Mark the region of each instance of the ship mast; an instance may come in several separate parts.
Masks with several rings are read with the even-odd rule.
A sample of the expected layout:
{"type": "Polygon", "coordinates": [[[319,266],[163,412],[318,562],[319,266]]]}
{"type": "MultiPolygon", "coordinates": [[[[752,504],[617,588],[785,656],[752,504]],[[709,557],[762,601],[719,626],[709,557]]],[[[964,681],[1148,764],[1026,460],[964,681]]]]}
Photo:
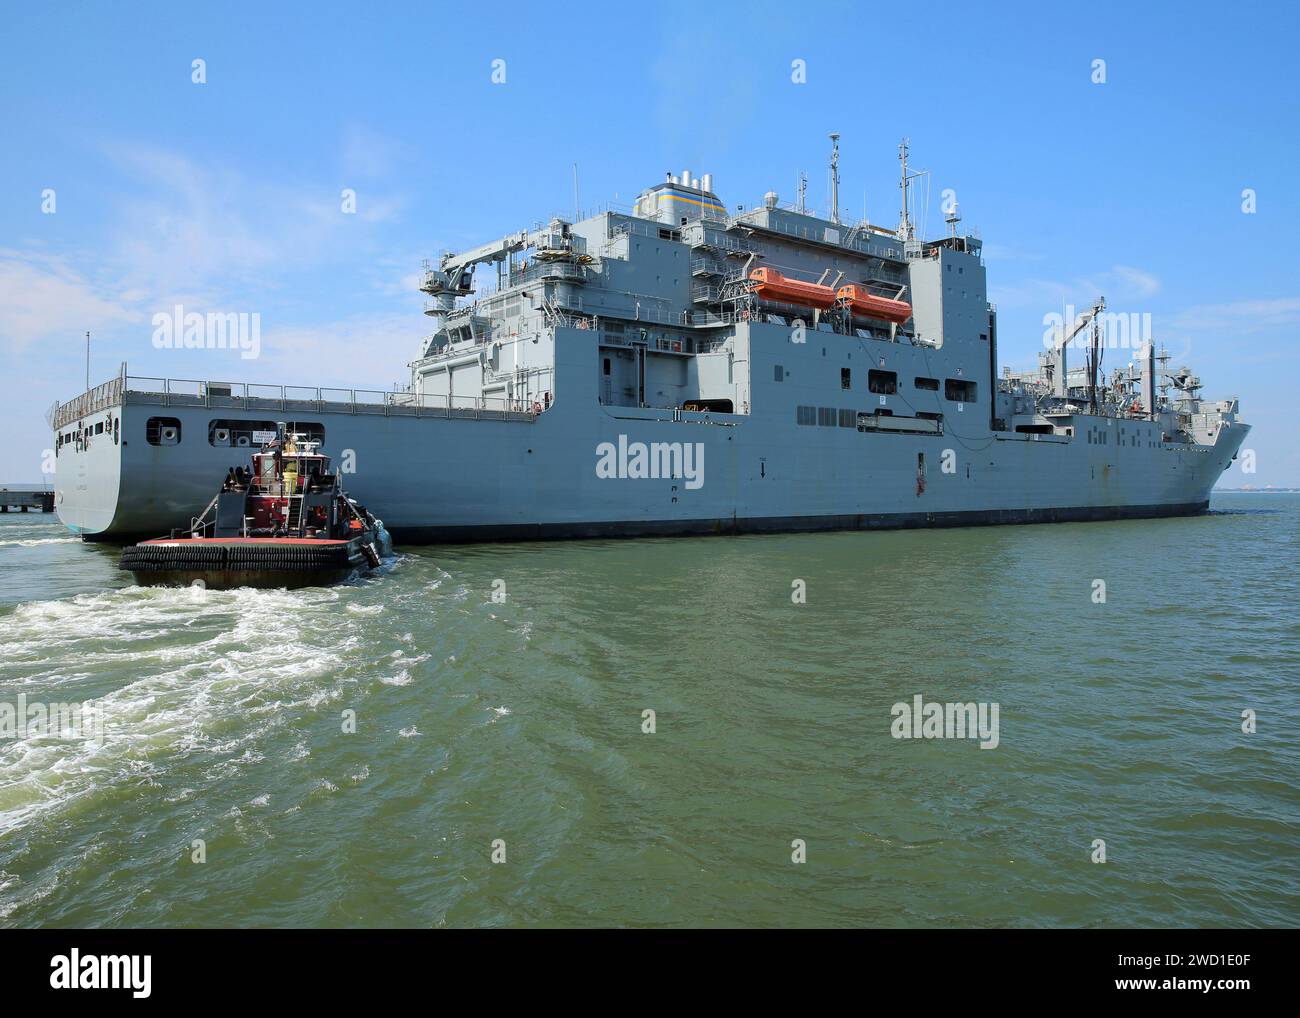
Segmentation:
{"type": "Polygon", "coordinates": [[[831,199],[831,221],[839,225],[840,221],[838,198],[839,180],[838,164],[839,158],[838,142],[840,134],[832,132],[829,137],[833,144],[830,166],[832,194],[831,199]]]}
{"type": "Polygon", "coordinates": [[[913,239],[913,228],[909,214],[909,189],[910,181],[907,162],[909,149],[908,139],[904,138],[899,145],[899,155],[901,166],[901,211],[899,233],[900,239],[905,241],[913,239]]]}

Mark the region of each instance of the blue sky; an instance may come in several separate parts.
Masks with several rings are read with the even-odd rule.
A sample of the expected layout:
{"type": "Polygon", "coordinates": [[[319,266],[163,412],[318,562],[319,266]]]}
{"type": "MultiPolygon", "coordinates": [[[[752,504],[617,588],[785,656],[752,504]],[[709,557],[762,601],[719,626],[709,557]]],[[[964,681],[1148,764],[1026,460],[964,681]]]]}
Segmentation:
{"type": "Polygon", "coordinates": [[[1202,375],[1208,396],[1239,395],[1259,472],[1226,474],[1224,484],[1300,485],[1295,425],[1300,258],[1288,237],[1300,220],[1296,15],[1294,4],[1077,5],[1051,13],[1043,5],[715,4],[585,5],[499,4],[465,10],[438,4],[308,5],[7,4],[0,43],[0,338],[8,367],[0,381],[8,439],[0,449],[0,480],[36,481],[49,439],[43,412],[84,387],[84,330],[93,331],[92,381],[104,381],[126,360],[132,374],[386,388],[401,380],[427,326],[415,286],[421,259],[494,238],[573,207],[573,163],[578,162],[583,205],[628,199],[668,171],[710,172],[725,203],[754,205],[769,188],[792,200],[798,170],[808,172],[810,205],[827,207],[827,131],[841,132],[842,205],[888,227],[898,222],[896,143],[908,135],[915,165],[930,170],[930,234],[941,232],[940,191],[954,189],[966,222],[982,234],[1005,363],[1027,368],[1042,345],[1043,315],[1105,294],[1113,311],[1151,314],[1155,336],[1202,375]],[[154,349],[150,316],[179,302],[188,310],[260,312],[263,355],[154,349]],[[356,191],[356,215],[340,212],[342,189],[356,191]],[[191,82],[192,60],[206,61],[206,84],[191,82]],[[1257,212],[1242,213],[1244,188],[1256,191],[1257,212]],[[806,61],[806,83],[791,82],[793,60],[806,61]],[[56,213],[42,213],[43,190],[55,190],[56,213]],[[505,83],[492,83],[493,60],[505,60],[505,83]],[[1106,61],[1106,82],[1092,82],[1095,59],[1106,61]]]}

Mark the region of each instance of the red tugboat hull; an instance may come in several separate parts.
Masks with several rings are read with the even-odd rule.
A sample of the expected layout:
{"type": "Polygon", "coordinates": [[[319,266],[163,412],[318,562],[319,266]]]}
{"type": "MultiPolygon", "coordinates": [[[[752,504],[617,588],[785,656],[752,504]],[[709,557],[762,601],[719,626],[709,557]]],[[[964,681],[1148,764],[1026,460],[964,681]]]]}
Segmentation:
{"type": "Polygon", "coordinates": [[[295,588],[327,585],[343,581],[356,571],[365,571],[377,564],[368,553],[374,536],[367,532],[348,540],[289,538],[199,538],[157,539],[124,548],[120,567],[130,572],[140,586],[201,586],[213,589],[230,589],[240,587],[271,588],[295,588]]]}

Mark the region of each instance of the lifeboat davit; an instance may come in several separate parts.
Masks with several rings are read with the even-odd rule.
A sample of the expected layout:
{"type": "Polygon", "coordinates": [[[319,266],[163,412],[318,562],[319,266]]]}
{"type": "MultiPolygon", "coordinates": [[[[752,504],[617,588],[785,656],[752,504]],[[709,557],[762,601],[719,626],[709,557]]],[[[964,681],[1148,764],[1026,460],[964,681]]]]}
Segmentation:
{"type": "Polygon", "coordinates": [[[751,270],[748,279],[757,284],[753,290],[760,298],[805,307],[828,309],[834,305],[836,294],[831,287],[788,278],[776,269],[764,267],[751,270]]]}
{"type": "Polygon", "coordinates": [[[911,305],[903,301],[882,297],[871,293],[864,286],[857,284],[848,284],[839,288],[836,295],[844,301],[854,315],[881,320],[901,325],[911,317],[912,313],[911,305]]]}

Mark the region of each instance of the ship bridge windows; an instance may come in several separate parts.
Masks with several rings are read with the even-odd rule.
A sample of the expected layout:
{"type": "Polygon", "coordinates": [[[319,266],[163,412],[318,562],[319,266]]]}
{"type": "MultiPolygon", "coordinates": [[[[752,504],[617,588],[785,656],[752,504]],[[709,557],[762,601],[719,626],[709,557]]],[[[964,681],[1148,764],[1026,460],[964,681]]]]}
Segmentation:
{"type": "Polygon", "coordinates": [[[873,369],[868,372],[868,390],[873,393],[884,394],[895,394],[897,390],[897,372],[873,369]]]}
{"type": "Polygon", "coordinates": [[[951,401],[963,403],[972,403],[976,401],[977,387],[976,383],[970,380],[945,378],[945,398],[951,401]]]}
{"type": "Polygon", "coordinates": [[[150,417],[146,423],[146,439],[149,444],[160,446],[172,446],[179,445],[181,440],[181,423],[179,419],[174,417],[150,417]]]}

